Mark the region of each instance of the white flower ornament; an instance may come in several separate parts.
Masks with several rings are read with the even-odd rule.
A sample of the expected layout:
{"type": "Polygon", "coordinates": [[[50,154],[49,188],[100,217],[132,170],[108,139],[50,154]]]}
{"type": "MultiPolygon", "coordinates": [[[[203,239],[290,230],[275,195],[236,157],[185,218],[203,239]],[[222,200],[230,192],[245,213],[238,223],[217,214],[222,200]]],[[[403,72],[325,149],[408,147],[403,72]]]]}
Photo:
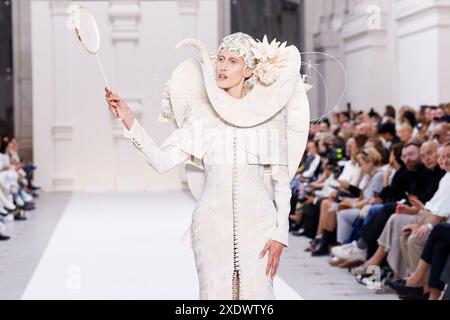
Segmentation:
{"type": "Polygon", "coordinates": [[[265,85],[269,85],[276,81],[278,75],[278,71],[281,67],[285,66],[286,58],[285,54],[287,50],[286,49],[286,41],[281,44],[274,39],[269,43],[266,35],[265,34],[262,41],[254,41],[252,51],[257,61],[255,69],[254,74],[258,81],[265,85]]]}

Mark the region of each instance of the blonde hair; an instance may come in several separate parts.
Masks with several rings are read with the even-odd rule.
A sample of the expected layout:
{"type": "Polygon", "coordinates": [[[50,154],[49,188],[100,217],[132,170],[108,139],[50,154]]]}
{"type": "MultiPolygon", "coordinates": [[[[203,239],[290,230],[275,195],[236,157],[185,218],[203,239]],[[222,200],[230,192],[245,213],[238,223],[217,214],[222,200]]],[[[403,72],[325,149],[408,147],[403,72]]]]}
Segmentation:
{"type": "Polygon", "coordinates": [[[382,158],[380,153],[373,147],[367,147],[369,148],[365,148],[358,153],[356,157],[356,158],[358,162],[363,161],[367,163],[371,163],[375,166],[380,166],[381,164],[382,158]]]}

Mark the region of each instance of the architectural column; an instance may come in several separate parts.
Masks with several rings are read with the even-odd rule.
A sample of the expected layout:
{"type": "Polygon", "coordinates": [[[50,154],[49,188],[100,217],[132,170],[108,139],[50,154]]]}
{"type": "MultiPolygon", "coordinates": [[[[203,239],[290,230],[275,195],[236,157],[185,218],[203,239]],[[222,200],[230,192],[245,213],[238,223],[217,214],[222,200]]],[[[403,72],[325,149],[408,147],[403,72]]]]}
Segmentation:
{"type": "Polygon", "coordinates": [[[315,66],[320,74],[312,75],[316,78],[313,83],[314,87],[313,90],[317,90],[316,99],[316,106],[311,109],[311,119],[316,119],[326,113],[329,118],[331,110],[342,109],[345,104],[344,100],[339,100],[342,95],[344,86],[339,86],[336,84],[341,84],[343,79],[342,72],[339,66],[333,58],[337,59],[338,61],[343,62],[341,48],[340,34],[342,26],[342,21],[340,13],[335,11],[335,1],[329,1],[323,0],[321,3],[322,14],[319,19],[318,24],[318,32],[314,34],[314,51],[319,53],[313,55],[317,60],[311,61],[315,66]]]}
{"type": "Polygon", "coordinates": [[[53,191],[66,191],[73,190],[75,182],[73,172],[72,154],[73,150],[73,126],[71,114],[70,87],[67,82],[68,74],[70,78],[71,70],[71,65],[69,64],[71,53],[69,43],[72,39],[67,36],[67,30],[66,23],[68,15],[65,11],[70,4],[70,1],[52,1],[49,3],[52,22],[52,40],[54,45],[49,49],[49,53],[53,55],[53,60],[52,70],[48,70],[53,73],[52,82],[52,100],[53,122],[51,126],[51,134],[53,139],[54,175],[51,180],[51,187],[53,191]]]}
{"type": "Polygon", "coordinates": [[[447,86],[450,81],[450,40],[450,0],[396,0],[394,4],[394,12],[397,29],[396,37],[397,41],[397,55],[398,71],[396,80],[398,91],[396,97],[397,104],[409,104],[416,108],[422,104],[437,104],[450,101],[450,91],[447,86]]]}
{"type": "MultiPolygon", "coordinates": [[[[199,0],[178,0],[178,13],[180,21],[182,28],[182,38],[198,38],[198,26],[197,19],[198,21],[199,0]]],[[[181,165],[179,171],[180,169],[180,178],[184,186],[187,187],[187,183],[186,172],[184,165],[181,165]]],[[[198,57],[198,53],[194,49],[190,49],[190,55],[193,57],[198,57]]]]}
{"type": "MultiPolygon", "coordinates": [[[[140,72],[139,69],[137,54],[137,48],[140,36],[139,29],[139,23],[141,16],[141,10],[139,1],[114,1],[110,3],[109,12],[109,17],[112,25],[111,34],[111,40],[113,43],[115,74],[113,85],[115,91],[120,92],[121,96],[127,103],[135,114],[139,122],[141,120],[142,110],[142,102],[137,90],[139,87],[139,79],[135,76],[140,72]]],[[[111,122],[114,127],[113,131],[116,147],[116,175],[115,189],[118,191],[132,191],[142,189],[141,182],[138,176],[131,176],[125,172],[129,172],[130,162],[127,156],[129,146],[129,142],[123,135],[123,127],[121,123],[111,115],[111,122]]]]}
{"type": "Polygon", "coordinates": [[[30,4],[31,0],[24,0],[22,1],[11,1],[12,11],[12,28],[13,45],[14,93],[14,125],[15,131],[14,133],[20,144],[20,155],[25,162],[32,162],[32,117],[33,113],[32,104],[32,82],[31,59],[31,47],[30,4]]]}
{"type": "Polygon", "coordinates": [[[392,97],[390,94],[392,85],[390,76],[392,68],[389,59],[389,46],[388,29],[389,14],[387,8],[388,3],[382,0],[376,1],[370,1],[367,0],[358,2],[352,13],[346,16],[343,23],[342,34],[344,62],[348,78],[351,83],[347,88],[346,93],[345,100],[352,103],[352,107],[358,110],[367,110],[373,107],[379,112],[383,111],[385,105],[392,103],[392,97]]]}
{"type": "Polygon", "coordinates": [[[178,0],[178,12],[183,33],[183,37],[196,37],[197,33],[197,24],[199,4],[199,0],[178,0]]]}

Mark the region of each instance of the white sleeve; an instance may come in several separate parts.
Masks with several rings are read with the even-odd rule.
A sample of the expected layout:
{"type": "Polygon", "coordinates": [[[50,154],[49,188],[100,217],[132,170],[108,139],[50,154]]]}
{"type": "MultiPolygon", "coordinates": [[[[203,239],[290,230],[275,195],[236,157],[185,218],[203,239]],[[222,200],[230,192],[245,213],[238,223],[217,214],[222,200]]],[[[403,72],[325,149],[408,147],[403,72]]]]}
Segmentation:
{"type": "MultiPolygon", "coordinates": [[[[136,118],[135,118],[129,131],[126,127],[123,130],[124,137],[130,138],[134,145],[143,155],[145,159],[155,171],[161,174],[166,172],[189,158],[190,154],[172,145],[163,145],[161,148],[157,146],[153,139],[146,133],[145,129],[141,126],[136,118]]],[[[176,135],[180,135],[182,129],[176,129],[168,139],[176,135]]]]}
{"type": "Polygon", "coordinates": [[[276,227],[270,238],[270,239],[275,240],[281,243],[287,247],[288,246],[289,228],[289,224],[290,202],[291,194],[289,174],[287,165],[271,165],[271,173],[273,185],[275,202],[277,210],[276,227]]]}

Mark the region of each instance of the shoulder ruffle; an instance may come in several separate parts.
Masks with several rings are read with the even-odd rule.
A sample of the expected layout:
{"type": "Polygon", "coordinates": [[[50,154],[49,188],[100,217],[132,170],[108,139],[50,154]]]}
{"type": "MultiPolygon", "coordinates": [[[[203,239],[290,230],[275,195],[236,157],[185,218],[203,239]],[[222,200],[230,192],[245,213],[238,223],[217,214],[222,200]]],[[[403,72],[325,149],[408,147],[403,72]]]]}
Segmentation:
{"type": "Polygon", "coordinates": [[[214,138],[211,128],[215,128],[219,122],[210,113],[208,116],[207,112],[202,112],[201,112],[185,114],[180,128],[174,130],[168,138],[163,143],[161,147],[162,149],[166,146],[173,146],[191,155],[191,158],[185,163],[190,164],[203,170],[204,169],[202,161],[203,156],[210,147],[214,138]]]}

